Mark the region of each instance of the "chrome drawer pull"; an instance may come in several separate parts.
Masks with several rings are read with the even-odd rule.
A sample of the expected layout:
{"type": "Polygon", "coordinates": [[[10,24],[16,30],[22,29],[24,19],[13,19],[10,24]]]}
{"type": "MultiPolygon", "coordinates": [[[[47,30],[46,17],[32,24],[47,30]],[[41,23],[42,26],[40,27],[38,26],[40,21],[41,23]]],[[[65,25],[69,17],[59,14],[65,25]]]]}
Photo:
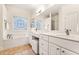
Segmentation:
{"type": "Polygon", "coordinates": [[[56,49],[59,50],[59,48],[56,49]]]}
{"type": "Polygon", "coordinates": [[[62,53],[65,53],[65,51],[62,51],[62,53]]]}

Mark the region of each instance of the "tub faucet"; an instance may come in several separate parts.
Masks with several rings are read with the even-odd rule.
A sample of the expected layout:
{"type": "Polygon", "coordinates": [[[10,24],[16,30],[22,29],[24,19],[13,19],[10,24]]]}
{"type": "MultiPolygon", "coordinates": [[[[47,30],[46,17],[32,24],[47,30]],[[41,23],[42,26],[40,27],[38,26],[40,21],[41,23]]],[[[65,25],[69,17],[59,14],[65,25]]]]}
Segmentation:
{"type": "Polygon", "coordinates": [[[12,37],[13,39],[12,34],[7,34],[7,39],[12,39],[12,37]]]}

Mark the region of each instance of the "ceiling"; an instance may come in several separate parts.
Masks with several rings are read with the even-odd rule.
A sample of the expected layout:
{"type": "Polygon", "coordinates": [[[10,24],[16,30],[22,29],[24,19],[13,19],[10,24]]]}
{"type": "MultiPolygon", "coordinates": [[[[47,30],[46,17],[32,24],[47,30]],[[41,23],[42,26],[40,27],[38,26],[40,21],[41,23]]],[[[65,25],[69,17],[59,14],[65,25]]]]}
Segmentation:
{"type": "Polygon", "coordinates": [[[45,8],[49,7],[49,4],[7,4],[7,6],[12,6],[20,8],[27,10],[28,10],[28,12],[34,13],[36,10],[42,6],[46,7],[45,8]]]}
{"type": "Polygon", "coordinates": [[[7,4],[7,6],[13,6],[19,8],[24,9],[29,12],[32,16],[34,16],[39,13],[36,12],[39,12],[41,7],[43,6],[45,10],[46,9],[49,11],[45,11],[42,16],[47,16],[51,10],[52,14],[57,13],[59,10],[63,5],[64,4],[50,4],[52,5],[48,4],[7,4]],[[50,7],[52,8],[49,8],[50,7]],[[38,9],[39,9],[39,10],[38,11],[38,9]]]}

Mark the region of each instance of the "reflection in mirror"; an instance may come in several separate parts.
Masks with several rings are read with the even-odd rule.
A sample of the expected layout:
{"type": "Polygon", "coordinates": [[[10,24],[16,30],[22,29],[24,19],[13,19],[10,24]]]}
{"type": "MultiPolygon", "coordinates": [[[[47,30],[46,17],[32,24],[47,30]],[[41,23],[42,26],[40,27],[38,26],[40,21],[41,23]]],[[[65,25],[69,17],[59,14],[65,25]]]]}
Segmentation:
{"type": "Polygon", "coordinates": [[[58,21],[59,17],[58,19],[58,13],[57,13],[51,16],[51,30],[58,30],[59,20],[58,21]]]}

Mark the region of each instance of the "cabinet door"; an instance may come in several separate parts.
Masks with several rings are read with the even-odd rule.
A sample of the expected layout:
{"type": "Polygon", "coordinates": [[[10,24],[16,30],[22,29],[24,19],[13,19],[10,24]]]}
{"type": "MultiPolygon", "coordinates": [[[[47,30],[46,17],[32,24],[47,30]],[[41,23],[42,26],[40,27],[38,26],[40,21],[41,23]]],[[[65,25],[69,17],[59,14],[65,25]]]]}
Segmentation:
{"type": "Polygon", "coordinates": [[[41,55],[48,55],[48,52],[43,49],[38,53],[41,55]]]}
{"type": "Polygon", "coordinates": [[[48,41],[41,39],[39,39],[39,54],[42,55],[48,55],[48,41]]]}
{"type": "Polygon", "coordinates": [[[42,46],[41,48],[39,44],[39,55],[42,55],[43,53],[43,49],[42,46]]]}
{"type": "Polygon", "coordinates": [[[49,46],[49,55],[60,55],[60,47],[59,47],[55,45],[50,43],[49,46]]]}
{"type": "Polygon", "coordinates": [[[61,55],[77,55],[77,54],[73,52],[62,48],[61,51],[61,55]]]}
{"type": "Polygon", "coordinates": [[[48,51],[46,50],[43,49],[45,48],[39,47],[39,54],[42,55],[48,55],[48,51]]]}

